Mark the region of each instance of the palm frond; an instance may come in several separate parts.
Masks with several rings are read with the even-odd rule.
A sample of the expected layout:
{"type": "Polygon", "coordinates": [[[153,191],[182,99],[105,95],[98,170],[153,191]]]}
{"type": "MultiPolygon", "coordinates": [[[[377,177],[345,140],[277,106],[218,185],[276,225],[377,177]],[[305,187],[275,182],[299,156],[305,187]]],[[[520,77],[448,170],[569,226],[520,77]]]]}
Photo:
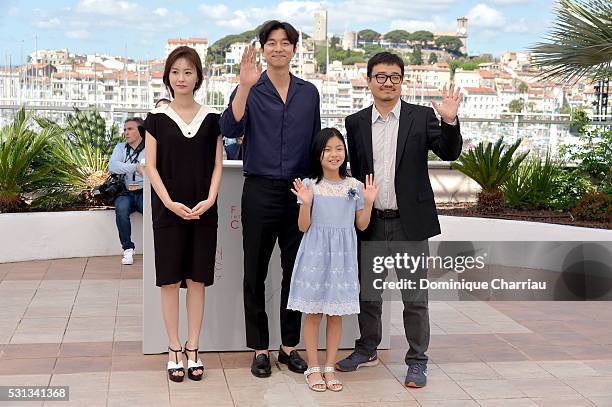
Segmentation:
{"type": "Polygon", "coordinates": [[[528,152],[522,153],[515,158],[513,156],[523,140],[519,139],[506,150],[507,145],[503,144],[503,137],[494,143],[487,143],[481,142],[475,148],[463,153],[459,159],[452,164],[452,168],[456,169],[468,176],[478,183],[485,192],[492,192],[498,190],[505,181],[516,171],[518,167],[528,154],[528,152]]]}
{"type": "Polygon", "coordinates": [[[557,18],[555,26],[545,39],[531,48],[533,63],[537,66],[544,68],[541,78],[555,80],[559,82],[572,83],[586,76],[595,81],[612,77],[612,2],[608,0],[559,0],[556,10],[557,18]]]}
{"type": "Polygon", "coordinates": [[[38,133],[30,129],[33,116],[22,107],[16,113],[11,123],[0,129],[0,209],[10,209],[22,201],[22,194],[32,192],[38,189],[47,179],[48,174],[52,171],[53,166],[43,158],[59,133],[58,129],[52,128],[43,129],[38,133]]]}

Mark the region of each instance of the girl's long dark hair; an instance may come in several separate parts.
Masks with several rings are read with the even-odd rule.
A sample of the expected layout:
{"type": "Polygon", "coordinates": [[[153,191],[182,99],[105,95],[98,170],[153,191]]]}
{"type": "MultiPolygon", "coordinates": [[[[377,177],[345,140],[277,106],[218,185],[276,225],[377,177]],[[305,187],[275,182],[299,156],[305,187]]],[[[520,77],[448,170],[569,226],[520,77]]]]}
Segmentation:
{"type": "Polygon", "coordinates": [[[315,136],[311,144],[309,176],[312,179],[316,179],[317,184],[323,177],[323,171],[321,163],[321,157],[325,149],[327,142],[333,137],[339,138],[342,142],[344,148],[345,156],[344,160],[339,169],[339,174],[341,178],[345,178],[348,176],[347,165],[348,154],[345,140],[340,131],[335,128],[324,128],[315,136]]]}

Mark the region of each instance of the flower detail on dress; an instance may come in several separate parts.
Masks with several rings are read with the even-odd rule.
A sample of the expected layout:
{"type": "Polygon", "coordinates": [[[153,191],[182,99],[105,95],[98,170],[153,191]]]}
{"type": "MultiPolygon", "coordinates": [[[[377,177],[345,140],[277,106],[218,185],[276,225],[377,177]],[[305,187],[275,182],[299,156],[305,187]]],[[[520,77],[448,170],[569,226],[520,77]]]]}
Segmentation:
{"type": "Polygon", "coordinates": [[[357,200],[359,199],[359,195],[357,189],[355,188],[350,188],[347,194],[349,199],[357,200]]]}

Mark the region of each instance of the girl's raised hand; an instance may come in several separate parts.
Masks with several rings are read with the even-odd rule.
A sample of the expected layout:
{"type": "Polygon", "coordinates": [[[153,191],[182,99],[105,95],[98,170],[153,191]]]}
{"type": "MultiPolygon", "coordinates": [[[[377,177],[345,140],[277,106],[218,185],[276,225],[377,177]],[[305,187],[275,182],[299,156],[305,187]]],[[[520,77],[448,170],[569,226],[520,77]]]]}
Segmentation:
{"type": "Polygon", "coordinates": [[[364,186],[363,190],[364,200],[367,206],[374,203],[378,190],[378,187],[374,183],[374,178],[373,174],[367,174],[366,177],[364,186]]]}
{"type": "Polygon", "coordinates": [[[292,193],[298,197],[304,204],[310,206],[313,200],[313,191],[309,186],[305,186],[299,178],[296,178],[293,183],[294,188],[291,189],[292,193]]]}

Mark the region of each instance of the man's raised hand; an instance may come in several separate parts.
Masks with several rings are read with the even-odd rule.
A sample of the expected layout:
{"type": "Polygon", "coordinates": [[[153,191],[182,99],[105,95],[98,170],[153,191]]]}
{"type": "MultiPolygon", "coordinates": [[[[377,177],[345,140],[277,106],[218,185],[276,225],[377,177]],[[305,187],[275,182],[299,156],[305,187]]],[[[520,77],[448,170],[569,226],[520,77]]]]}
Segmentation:
{"type": "Polygon", "coordinates": [[[244,86],[249,88],[255,85],[258,81],[261,75],[262,71],[262,65],[257,63],[256,58],[257,52],[253,45],[248,45],[243,54],[240,66],[240,75],[239,77],[241,86],[244,86]]]}
{"type": "Polygon", "coordinates": [[[459,106],[461,102],[463,96],[460,92],[460,88],[458,87],[455,89],[453,84],[451,84],[447,91],[447,88],[445,84],[442,91],[442,104],[438,105],[435,101],[432,101],[432,105],[441,117],[443,121],[449,124],[453,123],[457,116],[459,106]]]}

